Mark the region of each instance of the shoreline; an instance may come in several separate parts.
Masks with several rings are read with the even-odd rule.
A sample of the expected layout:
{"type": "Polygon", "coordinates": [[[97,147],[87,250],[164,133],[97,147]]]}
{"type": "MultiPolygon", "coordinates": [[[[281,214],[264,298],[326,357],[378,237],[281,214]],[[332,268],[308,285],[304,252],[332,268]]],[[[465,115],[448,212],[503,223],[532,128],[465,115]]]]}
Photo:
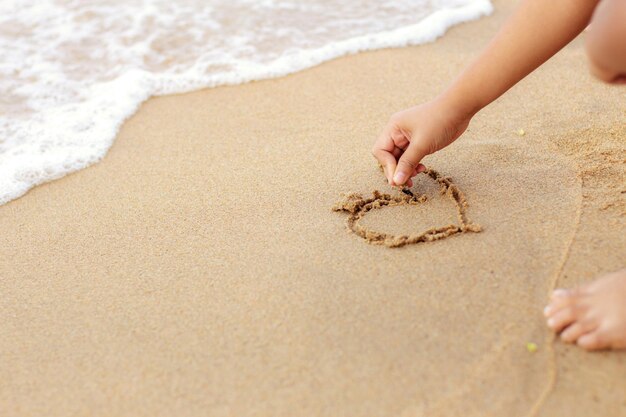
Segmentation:
{"type": "MultiPolygon", "coordinates": [[[[32,72],[30,79],[22,79],[17,66],[13,71],[18,80],[0,78],[0,82],[7,85],[9,95],[5,102],[11,102],[7,112],[0,102],[0,136],[6,136],[0,160],[0,205],[20,197],[34,187],[57,179],[97,163],[107,154],[122,126],[150,98],[167,95],[187,93],[203,89],[280,78],[344,56],[366,51],[434,42],[455,25],[479,19],[493,12],[490,0],[472,0],[469,4],[445,7],[421,15],[417,21],[392,26],[384,25],[367,34],[353,33],[314,48],[292,45],[277,58],[270,59],[271,53],[263,60],[264,52],[249,40],[248,49],[257,49],[259,56],[254,56],[247,65],[241,65],[237,58],[242,50],[232,45],[227,58],[217,66],[233,67],[229,70],[197,70],[212,52],[226,48],[216,45],[202,47],[173,43],[168,50],[187,49],[189,54],[179,59],[195,57],[196,61],[184,71],[149,65],[139,68],[132,61],[106,62],[110,74],[100,73],[102,66],[90,67],[91,61],[76,61],[71,65],[76,69],[85,67],[68,81],[63,70],[55,71],[49,67],[56,64],[53,58],[36,53],[21,55],[24,46],[15,37],[15,55],[10,54],[7,63],[28,61],[35,67],[46,67],[50,73],[32,72]],[[23,97],[11,93],[17,85],[37,83],[38,94],[23,97]],[[40,102],[40,97],[73,95],[83,98],[62,100],[54,105],[40,102]],[[11,113],[11,106],[24,108],[24,113],[11,113]],[[50,77],[58,79],[55,85],[41,81],[50,77]],[[115,72],[117,67],[125,67],[122,72],[115,72]],[[85,84],[78,89],[74,84],[85,84]]],[[[35,21],[30,22],[34,35],[29,39],[46,39],[45,44],[29,44],[31,51],[59,49],[58,57],[88,55],[94,50],[66,50],[65,43],[54,38],[59,27],[35,21]]],[[[164,51],[152,51],[150,45],[135,43],[130,50],[144,50],[143,55],[133,56],[135,60],[152,61],[161,59],[178,62],[164,51]]],[[[80,19],[71,8],[56,10],[68,25],[67,30],[81,31],[80,26],[72,27],[70,22],[80,19]]],[[[105,50],[104,55],[116,56],[116,39],[103,36],[99,49],[105,50]]],[[[153,33],[152,43],[160,44],[177,35],[159,33],[158,28],[145,27],[145,31],[153,33]]],[[[25,17],[14,11],[8,17],[19,25],[25,17]]],[[[120,11],[139,20],[140,8],[120,11]]],[[[191,28],[197,35],[207,28],[196,22],[191,28]]],[[[203,22],[210,21],[216,26],[221,26],[220,18],[214,21],[209,14],[203,22]]],[[[11,43],[0,35],[0,46],[11,43]]],[[[209,32],[204,34],[206,39],[219,39],[209,32]]],[[[90,35],[87,30],[82,41],[88,44],[90,35]]],[[[47,13],[42,9],[37,15],[45,19],[47,13]]],[[[230,35],[227,30],[220,36],[226,40],[230,35]]],[[[125,33],[119,35],[133,38],[134,34],[125,33]]],[[[283,25],[291,19],[283,17],[283,25]]],[[[338,22],[327,21],[331,27],[338,22]]],[[[380,14],[375,20],[385,20],[380,14]]]]}

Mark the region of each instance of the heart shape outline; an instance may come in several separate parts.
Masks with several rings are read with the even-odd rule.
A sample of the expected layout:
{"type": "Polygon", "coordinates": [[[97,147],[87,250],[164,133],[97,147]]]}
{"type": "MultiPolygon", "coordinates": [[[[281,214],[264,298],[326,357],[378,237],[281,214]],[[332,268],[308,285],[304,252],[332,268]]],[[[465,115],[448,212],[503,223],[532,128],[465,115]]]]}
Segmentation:
{"type": "Polygon", "coordinates": [[[478,233],[482,231],[482,227],[478,224],[471,222],[467,216],[468,203],[466,197],[450,177],[443,176],[433,169],[428,169],[423,172],[437,182],[440,188],[440,194],[446,195],[453,200],[457,209],[459,224],[450,224],[446,226],[431,228],[419,234],[407,235],[394,235],[387,233],[374,231],[362,226],[359,222],[369,211],[386,207],[405,205],[418,205],[428,200],[426,195],[416,196],[407,187],[401,190],[403,195],[394,196],[375,190],[372,198],[364,198],[361,194],[355,193],[349,194],[344,201],[337,203],[331,209],[336,212],[345,212],[349,214],[346,224],[349,231],[354,233],[371,244],[382,245],[392,248],[402,247],[408,245],[436,241],[461,233],[478,233]]]}

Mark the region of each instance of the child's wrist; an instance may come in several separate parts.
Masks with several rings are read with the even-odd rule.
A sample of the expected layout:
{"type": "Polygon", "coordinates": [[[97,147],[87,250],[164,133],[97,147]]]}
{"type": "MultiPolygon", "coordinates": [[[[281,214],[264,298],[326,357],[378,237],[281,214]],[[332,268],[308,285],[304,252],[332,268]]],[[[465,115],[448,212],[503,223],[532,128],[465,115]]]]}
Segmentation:
{"type": "Polygon", "coordinates": [[[474,100],[470,97],[452,89],[448,89],[441,94],[435,99],[443,110],[455,119],[462,121],[469,120],[484,107],[479,102],[474,100]]]}

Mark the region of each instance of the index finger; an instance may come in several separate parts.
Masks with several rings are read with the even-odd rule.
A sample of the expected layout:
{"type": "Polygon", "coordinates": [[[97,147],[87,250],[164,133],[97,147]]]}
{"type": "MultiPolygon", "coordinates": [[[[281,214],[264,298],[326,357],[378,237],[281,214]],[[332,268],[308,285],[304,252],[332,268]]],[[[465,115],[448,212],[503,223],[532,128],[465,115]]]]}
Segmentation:
{"type": "Polygon", "coordinates": [[[374,145],[372,153],[379,163],[383,166],[384,172],[389,184],[393,184],[393,176],[395,172],[397,163],[397,159],[393,152],[396,150],[396,146],[391,136],[391,128],[390,124],[387,124],[379,136],[374,145]]]}
{"type": "Polygon", "coordinates": [[[384,149],[379,148],[375,148],[372,152],[374,156],[383,167],[385,176],[389,184],[393,183],[392,182],[392,177],[395,171],[396,167],[396,159],[391,152],[384,149]]]}

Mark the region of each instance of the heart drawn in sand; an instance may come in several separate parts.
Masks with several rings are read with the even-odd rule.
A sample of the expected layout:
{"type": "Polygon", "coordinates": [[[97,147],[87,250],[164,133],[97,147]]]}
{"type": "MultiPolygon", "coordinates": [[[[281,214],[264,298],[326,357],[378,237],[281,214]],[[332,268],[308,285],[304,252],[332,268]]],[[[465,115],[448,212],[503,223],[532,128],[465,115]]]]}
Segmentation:
{"type": "Polygon", "coordinates": [[[457,209],[459,224],[452,224],[445,226],[431,228],[421,233],[408,235],[395,235],[374,231],[363,226],[358,222],[371,210],[389,206],[410,205],[417,205],[427,201],[426,195],[416,196],[407,188],[402,189],[402,194],[394,196],[374,190],[372,198],[365,198],[361,195],[354,193],[347,196],[345,201],[337,203],[331,210],[335,211],[348,212],[347,228],[371,244],[384,245],[391,248],[443,239],[457,234],[471,232],[477,233],[482,230],[481,226],[468,220],[466,213],[468,206],[465,196],[449,177],[444,177],[431,168],[423,172],[439,184],[441,194],[446,195],[453,201],[457,209]]]}

